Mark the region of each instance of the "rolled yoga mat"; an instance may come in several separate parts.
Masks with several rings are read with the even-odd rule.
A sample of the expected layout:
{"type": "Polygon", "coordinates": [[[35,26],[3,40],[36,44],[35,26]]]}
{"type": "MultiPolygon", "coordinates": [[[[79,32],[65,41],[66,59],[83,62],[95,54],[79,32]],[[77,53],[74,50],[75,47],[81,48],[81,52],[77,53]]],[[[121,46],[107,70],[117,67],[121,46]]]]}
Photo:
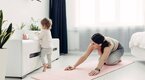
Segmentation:
{"type": "Polygon", "coordinates": [[[101,70],[101,71],[98,75],[94,76],[89,76],[88,73],[95,68],[98,62],[96,61],[92,61],[85,63],[84,63],[79,66],[74,70],[70,71],[64,71],[64,68],[58,69],[51,69],[46,72],[43,72],[32,75],[32,76],[31,78],[35,80],[91,80],[104,75],[111,72],[124,67],[132,63],[133,63],[133,61],[125,60],[121,60],[123,61],[118,64],[113,66],[110,66],[104,65],[102,69],[101,70]]]}

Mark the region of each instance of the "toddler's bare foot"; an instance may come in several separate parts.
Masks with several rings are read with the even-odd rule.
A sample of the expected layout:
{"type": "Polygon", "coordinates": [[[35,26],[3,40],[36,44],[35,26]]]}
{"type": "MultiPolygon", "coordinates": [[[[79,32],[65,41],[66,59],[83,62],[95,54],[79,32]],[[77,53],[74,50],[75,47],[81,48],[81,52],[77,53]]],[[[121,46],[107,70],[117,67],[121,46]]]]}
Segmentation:
{"type": "Polygon", "coordinates": [[[43,70],[43,72],[46,72],[47,68],[48,67],[44,67],[43,70]]]}
{"type": "Polygon", "coordinates": [[[48,64],[47,67],[47,69],[50,69],[51,67],[52,66],[48,64]]]}

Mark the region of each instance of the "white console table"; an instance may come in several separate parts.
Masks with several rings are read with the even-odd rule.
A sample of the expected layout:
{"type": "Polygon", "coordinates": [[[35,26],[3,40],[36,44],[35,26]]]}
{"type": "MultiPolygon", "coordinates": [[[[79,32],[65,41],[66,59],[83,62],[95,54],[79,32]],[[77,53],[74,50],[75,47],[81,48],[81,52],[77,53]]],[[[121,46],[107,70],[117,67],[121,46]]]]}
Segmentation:
{"type": "MultiPolygon", "coordinates": [[[[21,79],[25,77],[25,76],[33,71],[34,71],[38,69],[42,66],[42,64],[40,60],[40,46],[38,40],[9,40],[5,46],[8,50],[7,64],[7,68],[6,77],[8,77],[21,78],[21,79]]],[[[52,60],[53,61],[59,58],[59,39],[53,39],[54,49],[53,47],[52,60]]]]}

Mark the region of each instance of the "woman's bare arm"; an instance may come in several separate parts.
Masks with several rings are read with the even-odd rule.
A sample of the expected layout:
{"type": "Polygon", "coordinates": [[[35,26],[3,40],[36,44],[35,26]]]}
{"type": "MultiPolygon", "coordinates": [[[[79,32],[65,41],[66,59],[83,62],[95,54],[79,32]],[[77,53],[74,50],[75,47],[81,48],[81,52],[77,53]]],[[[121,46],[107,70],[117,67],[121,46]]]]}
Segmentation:
{"type": "Polygon", "coordinates": [[[101,69],[108,57],[110,53],[110,47],[106,47],[105,49],[104,47],[104,52],[100,58],[99,62],[96,68],[97,69],[101,69]]]}
{"type": "Polygon", "coordinates": [[[75,64],[74,66],[75,68],[85,61],[94,49],[95,48],[91,45],[93,44],[90,44],[87,49],[86,51],[79,59],[75,64]]]}

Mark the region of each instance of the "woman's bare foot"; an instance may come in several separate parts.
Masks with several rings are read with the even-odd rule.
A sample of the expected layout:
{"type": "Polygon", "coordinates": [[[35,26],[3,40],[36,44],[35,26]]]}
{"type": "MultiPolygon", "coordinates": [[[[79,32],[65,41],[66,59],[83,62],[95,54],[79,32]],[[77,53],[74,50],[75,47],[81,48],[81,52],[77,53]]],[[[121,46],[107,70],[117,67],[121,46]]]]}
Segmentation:
{"type": "Polygon", "coordinates": [[[118,63],[122,62],[122,60],[119,60],[118,63]]]}

